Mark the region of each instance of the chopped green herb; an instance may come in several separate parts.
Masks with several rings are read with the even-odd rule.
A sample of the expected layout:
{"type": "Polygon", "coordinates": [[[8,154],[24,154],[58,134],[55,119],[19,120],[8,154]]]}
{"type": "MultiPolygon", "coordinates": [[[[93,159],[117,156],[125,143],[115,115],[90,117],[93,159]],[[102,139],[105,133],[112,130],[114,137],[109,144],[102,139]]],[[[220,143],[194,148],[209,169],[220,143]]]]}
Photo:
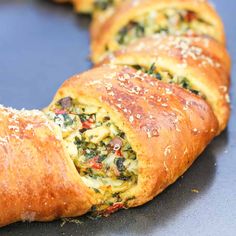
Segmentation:
{"type": "Polygon", "coordinates": [[[125,168],[124,163],[125,159],[123,157],[121,158],[116,158],[115,161],[118,171],[121,172],[125,171],[125,168]]]}
{"type": "Polygon", "coordinates": [[[187,79],[188,78],[186,78],[182,79],[182,80],[179,84],[180,86],[186,89],[188,89],[190,87],[189,82],[187,79]]]}
{"type": "Polygon", "coordinates": [[[99,164],[100,163],[105,160],[107,156],[105,155],[99,155],[98,160],[99,164]]]}
{"type": "Polygon", "coordinates": [[[86,149],[85,154],[84,154],[87,159],[90,159],[96,156],[97,156],[97,151],[95,150],[90,149],[86,149]]]}
{"type": "Polygon", "coordinates": [[[131,21],[130,23],[121,29],[118,33],[117,38],[117,42],[122,45],[128,42],[125,41],[128,41],[128,37],[133,34],[134,34],[136,38],[140,38],[140,37],[144,36],[145,32],[145,28],[140,23],[131,21]]]}
{"type": "Polygon", "coordinates": [[[81,122],[85,122],[88,118],[88,115],[84,114],[79,114],[79,115],[81,122]]]}
{"type": "Polygon", "coordinates": [[[100,192],[97,188],[93,188],[93,189],[96,193],[100,193],[100,192]]]}
{"type": "Polygon", "coordinates": [[[160,73],[158,72],[156,73],[155,74],[155,78],[159,79],[157,80],[162,80],[162,77],[160,73]]]}
{"type": "Polygon", "coordinates": [[[76,136],[75,139],[74,144],[76,145],[80,145],[82,143],[78,136],[76,136]]]}
{"type": "Polygon", "coordinates": [[[73,124],[73,119],[67,114],[63,114],[64,120],[64,124],[65,126],[69,126],[73,124]]]}
{"type": "Polygon", "coordinates": [[[136,28],[135,26],[136,34],[137,38],[139,38],[143,36],[144,36],[145,30],[145,28],[141,25],[138,23],[136,23],[136,28]]]}
{"type": "Polygon", "coordinates": [[[156,69],[155,63],[153,63],[147,71],[146,73],[150,75],[153,75],[156,69]]]}
{"type": "Polygon", "coordinates": [[[106,9],[114,4],[114,1],[112,0],[95,0],[94,5],[96,9],[101,10],[106,10],[106,9]]]}
{"type": "Polygon", "coordinates": [[[132,67],[137,70],[141,70],[143,68],[139,65],[133,65],[132,67]]]}
{"type": "Polygon", "coordinates": [[[199,91],[191,89],[190,90],[191,92],[197,95],[199,95],[199,91]]]}
{"type": "Polygon", "coordinates": [[[127,145],[126,143],[122,150],[123,151],[132,151],[132,149],[130,145],[130,144],[127,143],[127,145]]]}
{"type": "Polygon", "coordinates": [[[124,207],[128,208],[126,207],[128,207],[128,202],[135,199],[134,195],[133,197],[131,197],[127,198],[125,202],[124,203],[124,207]]]}
{"type": "Polygon", "coordinates": [[[131,176],[127,176],[121,175],[117,178],[120,180],[127,181],[131,179],[131,176]]]}
{"type": "Polygon", "coordinates": [[[123,27],[118,33],[117,40],[118,43],[122,45],[122,43],[123,45],[125,41],[125,37],[127,33],[128,32],[127,27],[123,27]]]}
{"type": "Polygon", "coordinates": [[[55,116],[54,118],[54,122],[58,124],[58,125],[62,127],[64,125],[65,127],[69,126],[73,124],[73,120],[69,115],[65,113],[66,114],[60,114],[55,116]],[[61,123],[62,122],[64,123],[61,123]]]}

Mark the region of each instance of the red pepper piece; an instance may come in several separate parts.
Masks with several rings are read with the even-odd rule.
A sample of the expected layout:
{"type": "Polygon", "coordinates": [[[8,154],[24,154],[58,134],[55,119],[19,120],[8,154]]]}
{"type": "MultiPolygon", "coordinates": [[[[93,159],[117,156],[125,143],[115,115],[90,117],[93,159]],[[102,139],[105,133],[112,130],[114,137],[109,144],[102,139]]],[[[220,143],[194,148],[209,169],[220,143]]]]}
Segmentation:
{"type": "Polygon", "coordinates": [[[185,16],[185,20],[188,22],[190,22],[196,19],[197,17],[196,13],[192,12],[187,12],[187,14],[185,16]]]}
{"type": "Polygon", "coordinates": [[[67,112],[64,110],[56,109],[54,110],[55,114],[59,115],[60,114],[65,114],[67,112]]]}
{"type": "Polygon", "coordinates": [[[89,119],[83,122],[82,123],[84,129],[90,129],[92,124],[95,122],[91,119],[89,119]]]}
{"type": "Polygon", "coordinates": [[[122,157],[122,154],[120,149],[118,150],[114,153],[118,156],[122,157]]]}
{"type": "Polygon", "coordinates": [[[91,165],[91,168],[98,169],[102,169],[103,166],[101,162],[100,164],[98,161],[98,158],[100,157],[96,156],[95,157],[89,160],[89,164],[91,165]]]}
{"type": "Polygon", "coordinates": [[[122,208],[124,208],[124,207],[123,203],[114,203],[112,206],[108,207],[104,213],[104,215],[108,215],[107,216],[117,211],[122,208]]]}
{"type": "Polygon", "coordinates": [[[93,163],[91,166],[92,168],[97,169],[102,169],[102,164],[100,163],[93,163]]]}

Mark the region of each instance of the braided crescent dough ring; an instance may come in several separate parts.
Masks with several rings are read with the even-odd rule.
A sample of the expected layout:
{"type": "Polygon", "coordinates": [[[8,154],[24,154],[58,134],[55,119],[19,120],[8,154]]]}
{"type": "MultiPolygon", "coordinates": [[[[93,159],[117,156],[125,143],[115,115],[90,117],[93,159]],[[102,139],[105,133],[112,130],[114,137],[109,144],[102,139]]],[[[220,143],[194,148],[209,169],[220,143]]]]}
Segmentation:
{"type": "MultiPolygon", "coordinates": [[[[130,27],[134,26],[134,23],[139,22],[141,18],[139,17],[143,17],[151,12],[155,13],[155,18],[160,16],[159,15],[154,12],[166,11],[166,9],[186,10],[194,13],[198,19],[202,22],[208,22],[204,23],[204,27],[196,26],[192,29],[193,33],[200,34],[206,34],[216,39],[223,44],[225,44],[225,39],[224,28],[221,20],[217,13],[214,9],[207,1],[201,0],[158,0],[160,1],[152,0],[144,0],[134,1],[130,0],[120,4],[113,15],[108,18],[102,26],[98,23],[98,26],[96,28],[96,17],[92,28],[97,31],[91,33],[92,37],[91,52],[91,58],[94,63],[98,63],[102,59],[106,53],[106,50],[110,51],[114,51],[118,49],[122,46],[127,45],[127,43],[120,43],[120,38],[119,33],[131,24],[133,24],[130,27]]],[[[141,36],[147,36],[155,33],[140,30],[144,27],[143,25],[138,32],[140,34],[146,34],[141,36]]],[[[150,25],[159,25],[161,21],[158,17],[157,23],[155,24],[154,22],[150,25]]],[[[173,21],[172,23],[167,23],[167,28],[174,25],[173,21]]],[[[172,34],[177,34],[176,29],[168,33],[172,34]]],[[[150,19],[154,17],[153,15],[151,16],[147,15],[145,22],[148,22],[147,17],[151,17],[150,19]]],[[[141,37],[139,36],[133,36],[136,37],[141,37]]],[[[185,32],[180,32],[181,34],[185,32]]]]}
{"type": "MultiPolygon", "coordinates": [[[[138,168],[137,182],[124,192],[120,193],[120,202],[126,201],[125,207],[134,207],[145,203],[153,198],[185,172],[216,134],[218,129],[218,123],[209,105],[201,98],[173,84],[172,85],[160,82],[153,78],[128,67],[112,66],[106,65],[73,77],[64,83],[57,93],[51,104],[45,111],[46,112],[61,98],[69,96],[84,104],[96,104],[107,111],[112,121],[125,133],[130,144],[137,156],[138,168]]],[[[30,111],[19,111],[1,107],[0,112],[1,125],[0,132],[0,226],[23,220],[49,221],[59,217],[78,216],[83,214],[90,210],[92,206],[101,203],[105,198],[85,185],[69,157],[62,139],[60,129],[47,118],[42,112],[30,111]]]]}

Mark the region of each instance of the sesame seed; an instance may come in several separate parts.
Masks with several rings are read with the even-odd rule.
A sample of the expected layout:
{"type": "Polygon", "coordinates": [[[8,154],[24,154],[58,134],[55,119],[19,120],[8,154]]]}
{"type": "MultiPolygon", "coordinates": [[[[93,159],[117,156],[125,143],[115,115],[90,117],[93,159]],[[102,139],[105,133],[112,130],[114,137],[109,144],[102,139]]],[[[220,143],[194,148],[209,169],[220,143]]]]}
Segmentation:
{"type": "Polygon", "coordinates": [[[232,102],[230,100],[230,96],[227,94],[225,95],[225,99],[228,103],[232,102]]]}
{"type": "Polygon", "coordinates": [[[166,147],[164,151],[164,156],[166,156],[170,154],[171,152],[171,145],[170,145],[166,147]]]}
{"type": "Polygon", "coordinates": [[[108,95],[113,96],[115,95],[113,91],[112,91],[108,93],[108,95]]]}
{"type": "Polygon", "coordinates": [[[168,107],[168,104],[164,103],[160,105],[163,107],[168,107]]]}
{"type": "Polygon", "coordinates": [[[169,169],[164,159],[164,163],[163,161],[164,165],[164,167],[166,171],[169,171],[169,169]]]}
{"type": "Polygon", "coordinates": [[[117,107],[122,108],[122,104],[116,104],[117,107]]]}
{"type": "Polygon", "coordinates": [[[188,148],[186,146],[184,153],[184,155],[188,153],[188,148]]]}
{"type": "Polygon", "coordinates": [[[133,123],[134,119],[135,118],[131,115],[129,118],[129,122],[132,123],[133,123]]]}

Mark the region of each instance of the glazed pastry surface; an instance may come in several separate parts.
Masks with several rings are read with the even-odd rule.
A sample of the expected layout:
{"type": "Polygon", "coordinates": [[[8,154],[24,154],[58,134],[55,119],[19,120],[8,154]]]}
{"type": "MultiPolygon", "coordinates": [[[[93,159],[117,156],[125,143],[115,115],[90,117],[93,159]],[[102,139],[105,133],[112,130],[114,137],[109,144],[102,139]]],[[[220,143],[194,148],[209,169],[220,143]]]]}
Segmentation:
{"type": "Polygon", "coordinates": [[[155,35],[149,37],[143,38],[132,43],[124,49],[117,51],[110,55],[99,64],[108,63],[123,65],[128,65],[143,70],[159,79],[168,83],[175,83],[198,94],[206,99],[212,107],[219,121],[219,132],[223,131],[227,125],[229,119],[230,113],[229,88],[230,84],[230,75],[231,63],[229,55],[223,45],[208,37],[165,36],[155,35]]]}

